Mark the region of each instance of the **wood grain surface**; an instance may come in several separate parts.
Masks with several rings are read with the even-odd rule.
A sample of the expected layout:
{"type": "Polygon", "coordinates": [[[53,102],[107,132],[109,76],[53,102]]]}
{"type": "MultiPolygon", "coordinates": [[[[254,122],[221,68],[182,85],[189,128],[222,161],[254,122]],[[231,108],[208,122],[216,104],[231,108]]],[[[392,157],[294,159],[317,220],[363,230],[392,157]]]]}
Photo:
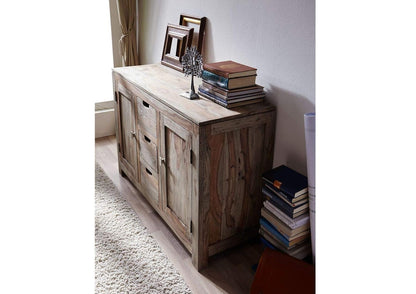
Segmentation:
{"type": "MultiPolygon", "coordinates": [[[[184,74],[162,65],[158,64],[137,66],[123,67],[113,69],[113,72],[122,76],[133,85],[152,96],[152,93],[158,93],[154,98],[196,124],[203,125],[212,122],[226,120],[266,111],[273,111],[274,107],[266,103],[258,103],[233,109],[227,109],[205,98],[189,100],[179,95],[190,90],[190,77],[184,77],[184,74]]],[[[203,82],[200,78],[195,78],[195,89],[203,82]]]]}
{"type": "Polygon", "coordinates": [[[124,147],[118,159],[120,169],[144,195],[192,255],[192,262],[199,271],[207,266],[209,257],[256,236],[259,224],[260,210],[262,205],[261,186],[261,174],[272,167],[275,118],[275,108],[266,104],[249,105],[233,110],[226,109],[211,101],[202,99],[190,100],[176,97],[177,90],[187,87],[187,80],[175,71],[159,65],[145,65],[145,66],[121,68],[115,69],[113,74],[116,96],[122,98],[118,100],[117,109],[119,114],[117,142],[124,147]],[[131,171],[131,165],[139,170],[138,179],[131,171]],[[130,135],[134,128],[134,136],[130,135]]]}

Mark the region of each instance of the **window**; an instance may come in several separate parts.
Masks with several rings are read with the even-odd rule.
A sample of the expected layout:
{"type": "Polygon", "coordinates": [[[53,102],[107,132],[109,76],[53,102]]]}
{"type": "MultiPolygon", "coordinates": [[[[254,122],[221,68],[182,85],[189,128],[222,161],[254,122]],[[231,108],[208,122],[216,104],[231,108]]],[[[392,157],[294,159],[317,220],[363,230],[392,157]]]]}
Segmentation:
{"type": "Polygon", "coordinates": [[[110,9],[108,1],[92,1],[91,4],[84,4],[86,5],[95,21],[91,30],[87,33],[91,35],[92,42],[88,43],[91,48],[85,48],[86,54],[90,54],[92,58],[87,58],[87,60],[91,60],[91,63],[87,65],[93,76],[92,81],[95,83],[93,96],[90,98],[92,103],[107,101],[112,101],[112,81],[111,70],[113,66],[112,40],[111,31],[110,9]]]}

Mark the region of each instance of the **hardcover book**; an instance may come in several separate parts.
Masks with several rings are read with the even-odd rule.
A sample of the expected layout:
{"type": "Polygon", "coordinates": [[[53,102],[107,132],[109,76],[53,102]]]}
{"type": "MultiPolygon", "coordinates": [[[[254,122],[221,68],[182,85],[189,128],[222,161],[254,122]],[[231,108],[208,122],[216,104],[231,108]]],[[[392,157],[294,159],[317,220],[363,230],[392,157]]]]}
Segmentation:
{"type": "Polygon", "coordinates": [[[245,105],[247,105],[262,102],[264,101],[264,98],[251,99],[249,100],[236,102],[232,103],[224,102],[223,100],[217,99],[204,93],[200,91],[198,91],[198,94],[203,97],[208,99],[226,108],[233,108],[245,105]]]}
{"type": "Polygon", "coordinates": [[[272,237],[283,245],[288,249],[292,248],[292,246],[305,240],[309,238],[310,238],[310,234],[304,235],[290,241],[287,239],[279,232],[274,228],[272,224],[270,224],[267,220],[262,217],[260,219],[260,227],[265,230],[272,235],[272,237]]]}
{"type": "Polygon", "coordinates": [[[308,210],[309,205],[308,202],[307,202],[296,207],[293,207],[272,193],[267,187],[263,187],[262,190],[263,195],[274,205],[282,211],[287,215],[292,218],[296,217],[296,214],[301,212],[306,213],[308,210]]]}
{"type": "Polygon", "coordinates": [[[202,81],[202,83],[203,87],[207,88],[210,92],[215,94],[219,96],[222,96],[228,99],[232,98],[233,97],[251,94],[257,94],[264,93],[263,88],[262,86],[258,85],[256,85],[248,87],[243,88],[233,89],[230,90],[218,87],[212,84],[211,85],[209,81],[202,81]]]}
{"type": "Polygon", "coordinates": [[[265,95],[266,94],[262,93],[256,95],[253,95],[251,94],[240,97],[234,97],[231,99],[224,98],[219,96],[219,95],[212,93],[206,88],[201,85],[200,85],[198,90],[204,94],[218,100],[223,102],[227,104],[230,104],[248,100],[251,100],[265,97],[265,95]]]}
{"type": "Polygon", "coordinates": [[[288,203],[283,199],[275,195],[268,187],[264,186],[262,189],[262,192],[267,198],[272,200],[273,204],[278,204],[275,206],[291,213],[296,213],[305,209],[309,207],[309,203],[308,203],[307,199],[297,202],[293,204],[292,203],[288,203]]]}
{"type": "Polygon", "coordinates": [[[259,233],[261,236],[266,242],[263,242],[266,246],[275,250],[279,250],[291,256],[293,256],[297,258],[302,259],[310,255],[311,251],[311,243],[307,240],[298,243],[292,246],[288,249],[280,243],[274,239],[272,235],[268,232],[262,228],[260,228],[259,233]]]}
{"type": "Polygon", "coordinates": [[[306,208],[301,211],[294,213],[293,214],[287,211],[283,210],[279,207],[275,205],[278,205],[270,199],[265,198],[267,199],[272,206],[273,206],[277,209],[278,209],[288,217],[292,219],[294,219],[305,214],[308,214],[309,211],[308,208],[306,208]]]}
{"type": "Polygon", "coordinates": [[[305,224],[294,229],[292,229],[276,217],[269,211],[268,211],[266,207],[261,208],[261,216],[265,218],[267,220],[281,233],[285,236],[285,238],[289,240],[294,239],[301,236],[302,235],[310,233],[309,227],[309,222],[305,224]]]}
{"type": "Polygon", "coordinates": [[[203,80],[208,81],[212,84],[219,87],[226,89],[233,89],[246,87],[255,85],[256,75],[247,76],[243,77],[229,78],[230,79],[215,74],[205,70],[203,70],[202,77],[203,80]]]}
{"type": "Polygon", "coordinates": [[[294,198],[306,193],[308,188],[308,182],[307,177],[284,165],[280,166],[275,168],[263,174],[263,179],[267,182],[273,185],[275,189],[280,190],[294,198]]]}
{"type": "Polygon", "coordinates": [[[309,218],[309,214],[303,214],[295,218],[292,218],[288,216],[269,201],[265,201],[263,204],[267,209],[269,211],[284,223],[290,227],[291,229],[295,229],[306,224],[310,222],[309,218]]]}
{"type": "Polygon", "coordinates": [[[255,75],[257,70],[256,68],[251,67],[229,60],[228,61],[224,61],[212,63],[207,63],[202,66],[206,70],[226,78],[232,78],[246,76],[255,75]]]}
{"type": "Polygon", "coordinates": [[[290,249],[287,249],[279,243],[272,239],[268,233],[262,229],[259,229],[260,239],[263,244],[267,247],[274,250],[277,250],[291,256],[301,260],[305,258],[311,254],[311,246],[310,242],[305,242],[297,244],[290,249]]]}
{"type": "Polygon", "coordinates": [[[306,193],[296,198],[291,198],[285,194],[281,191],[275,191],[271,185],[267,183],[266,182],[265,187],[271,192],[269,193],[273,193],[278,197],[284,201],[289,205],[292,207],[297,207],[303,204],[308,202],[308,198],[307,196],[308,194],[306,193]]]}
{"type": "MultiPolygon", "coordinates": [[[[210,95],[214,95],[219,98],[224,100],[231,101],[237,100],[240,99],[249,99],[261,97],[265,97],[265,92],[263,91],[259,91],[251,93],[240,95],[235,95],[230,97],[226,95],[224,95],[218,91],[207,87],[205,85],[209,84],[205,82],[204,82],[198,87],[210,95]]],[[[213,88],[217,88],[219,87],[211,86],[213,88]]]]}

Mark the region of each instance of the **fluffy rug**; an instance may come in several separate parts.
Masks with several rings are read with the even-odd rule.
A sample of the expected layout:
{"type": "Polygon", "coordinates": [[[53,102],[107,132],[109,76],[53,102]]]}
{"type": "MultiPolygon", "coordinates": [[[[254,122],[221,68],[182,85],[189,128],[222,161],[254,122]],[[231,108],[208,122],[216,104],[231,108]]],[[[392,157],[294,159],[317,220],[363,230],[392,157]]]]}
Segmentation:
{"type": "Polygon", "coordinates": [[[122,197],[117,189],[100,167],[96,163],[95,176],[95,273],[95,293],[191,293],[189,288],[153,238],[147,231],[134,211],[122,197]]]}

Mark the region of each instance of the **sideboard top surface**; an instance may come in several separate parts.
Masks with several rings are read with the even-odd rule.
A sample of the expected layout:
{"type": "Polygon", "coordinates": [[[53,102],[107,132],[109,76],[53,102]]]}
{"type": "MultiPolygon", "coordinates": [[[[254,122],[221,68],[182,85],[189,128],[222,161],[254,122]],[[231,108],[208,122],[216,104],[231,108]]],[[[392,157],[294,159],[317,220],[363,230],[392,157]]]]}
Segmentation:
{"type": "MultiPolygon", "coordinates": [[[[180,113],[194,123],[200,125],[227,120],[249,115],[271,111],[275,110],[275,107],[267,103],[258,103],[239,107],[232,109],[225,108],[203,97],[193,100],[189,100],[179,95],[190,90],[190,77],[186,77],[180,72],[159,64],[144,65],[114,68],[113,71],[121,76],[132,84],[172,109],[180,113]]],[[[195,87],[196,91],[201,83],[201,79],[195,77],[195,87]]]]}

